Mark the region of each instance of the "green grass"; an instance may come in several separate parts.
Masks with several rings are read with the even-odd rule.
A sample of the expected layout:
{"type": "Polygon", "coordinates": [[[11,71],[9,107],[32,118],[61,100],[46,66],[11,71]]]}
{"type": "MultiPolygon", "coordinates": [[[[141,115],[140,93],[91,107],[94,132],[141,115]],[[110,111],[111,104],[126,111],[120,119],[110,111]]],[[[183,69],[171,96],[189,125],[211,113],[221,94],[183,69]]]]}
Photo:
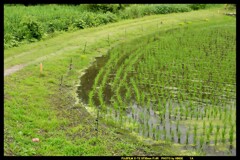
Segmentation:
{"type": "Polygon", "coordinates": [[[180,152],[180,148],[164,142],[153,142],[149,144],[137,136],[113,126],[108,126],[105,121],[100,119],[99,134],[98,140],[95,139],[95,117],[88,113],[84,107],[80,104],[75,104],[76,98],[76,86],[79,82],[78,79],[84,69],[91,65],[95,57],[107,53],[109,48],[107,38],[110,32],[111,47],[116,46],[125,41],[126,43],[143,35],[148,35],[154,33],[157,29],[156,25],[160,20],[165,23],[160,27],[161,31],[176,26],[185,19],[191,21],[193,25],[201,25],[205,23],[204,19],[208,18],[210,23],[217,23],[217,22],[231,19],[233,17],[227,17],[217,13],[216,9],[211,9],[186,13],[150,16],[139,19],[127,20],[99,27],[68,33],[64,33],[51,39],[38,42],[10,49],[4,50],[4,68],[6,69],[18,64],[28,64],[24,69],[4,78],[4,155],[83,155],[187,155],[198,155],[202,153],[192,151],[184,152],[180,152]],[[43,62],[43,72],[44,76],[40,76],[39,67],[39,62],[43,62]],[[73,58],[73,70],[68,71],[68,69],[71,58],[73,58]],[[63,86],[59,92],[60,78],[63,74],[63,86]],[[33,143],[31,140],[36,137],[40,139],[40,143],[33,143]],[[86,55],[82,53],[86,41],[87,43],[86,55]],[[127,35],[126,39],[123,38],[125,27],[127,31],[127,35]],[[143,34],[139,28],[141,24],[145,29],[143,34]],[[45,59],[40,59],[44,56],[50,56],[45,59]]]}
{"type": "Polygon", "coordinates": [[[60,5],[54,4],[26,6],[22,5],[10,5],[6,4],[4,7],[4,48],[10,48],[38,41],[42,39],[48,39],[54,37],[62,32],[70,32],[86,28],[99,26],[118,21],[122,19],[139,18],[147,15],[160,14],[164,14],[182,12],[187,12],[191,11],[189,5],[185,4],[173,4],[169,5],[165,4],[146,5],[132,4],[126,5],[122,9],[118,8],[118,4],[113,4],[109,6],[115,6],[116,11],[106,12],[107,5],[104,7],[106,11],[98,11],[91,8],[89,4],[71,5],[60,5]]]}

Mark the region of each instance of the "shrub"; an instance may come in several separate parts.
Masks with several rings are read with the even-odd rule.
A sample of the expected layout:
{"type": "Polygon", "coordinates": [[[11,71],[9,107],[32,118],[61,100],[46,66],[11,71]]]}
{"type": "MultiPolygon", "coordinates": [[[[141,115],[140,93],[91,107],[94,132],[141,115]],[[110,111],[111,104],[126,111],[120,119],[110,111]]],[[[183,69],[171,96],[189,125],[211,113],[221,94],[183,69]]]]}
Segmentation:
{"type": "Polygon", "coordinates": [[[5,50],[7,48],[15,47],[19,46],[19,41],[17,41],[15,37],[11,35],[8,36],[10,37],[5,37],[5,34],[4,36],[4,46],[5,50]]]}
{"type": "Polygon", "coordinates": [[[104,14],[104,17],[105,15],[108,20],[108,22],[114,22],[118,21],[118,19],[117,15],[114,14],[110,12],[106,12],[108,13],[104,14]]]}
{"type": "Polygon", "coordinates": [[[104,14],[98,14],[94,15],[96,16],[95,20],[97,25],[108,24],[109,23],[118,21],[118,19],[116,15],[110,12],[108,12],[104,14]]]}
{"type": "Polygon", "coordinates": [[[89,12],[85,12],[85,14],[84,12],[82,17],[84,22],[85,21],[87,27],[90,27],[97,26],[96,23],[94,15],[94,13],[89,12]]]}
{"type": "Polygon", "coordinates": [[[127,8],[119,13],[120,17],[124,19],[135,18],[141,17],[146,15],[161,14],[165,14],[177,12],[187,12],[191,11],[191,8],[187,5],[172,5],[164,4],[156,5],[158,4],[155,4],[151,5],[133,5],[127,8]]]}
{"type": "Polygon", "coordinates": [[[46,28],[47,32],[48,33],[52,33],[56,30],[55,29],[52,22],[51,22],[47,24],[47,30],[46,28]]]}
{"type": "Polygon", "coordinates": [[[141,17],[140,6],[134,5],[131,6],[127,8],[123,11],[119,13],[120,18],[125,19],[136,18],[141,17]]]}
{"type": "Polygon", "coordinates": [[[143,7],[142,9],[142,13],[143,11],[142,15],[150,15],[154,14],[154,7],[153,6],[149,7],[151,6],[147,7],[143,7]]]}
{"type": "Polygon", "coordinates": [[[155,8],[154,10],[155,12],[153,13],[158,14],[166,14],[171,13],[184,12],[188,12],[192,10],[187,6],[181,5],[155,5],[157,6],[153,8],[155,8]]]}
{"type": "Polygon", "coordinates": [[[26,38],[27,37],[29,39],[33,39],[31,38],[39,40],[41,39],[43,34],[40,22],[37,21],[35,17],[31,16],[27,16],[26,18],[25,16],[21,22],[22,28],[18,29],[18,35],[20,39],[21,40],[26,38]]]}
{"type": "MultiPolygon", "coordinates": [[[[89,4],[88,7],[90,11],[95,12],[102,12],[104,13],[109,12],[116,13],[120,8],[119,4],[89,4]]],[[[123,7],[122,5],[121,7],[123,7]]]]}
{"type": "Polygon", "coordinates": [[[76,19],[75,19],[73,23],[73,26],[76,27],[80,29],[84,29],[86,26],[86,24],[84,20],[80,18],[76,19]]]}
{"type": "Polygon", "coordinates": [[[194,10],[205,9],[206,8],[206,4],[190,4],[189,7],[194,10]]]}

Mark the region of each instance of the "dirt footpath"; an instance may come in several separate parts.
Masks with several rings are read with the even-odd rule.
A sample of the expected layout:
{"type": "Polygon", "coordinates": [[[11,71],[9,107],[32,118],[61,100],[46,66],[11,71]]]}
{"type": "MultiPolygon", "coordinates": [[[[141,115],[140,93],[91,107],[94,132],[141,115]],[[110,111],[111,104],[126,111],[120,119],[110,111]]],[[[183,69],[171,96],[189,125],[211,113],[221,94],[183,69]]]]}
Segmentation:
{"type": "Polygon", "coordinates": [[[4,76],[6,76],[18,71],[19,70],[20,70],[26,66],[23,64],[19,64],[21,65],[16,65],[12,67],[5,70],[4,71],[4,76]]]}

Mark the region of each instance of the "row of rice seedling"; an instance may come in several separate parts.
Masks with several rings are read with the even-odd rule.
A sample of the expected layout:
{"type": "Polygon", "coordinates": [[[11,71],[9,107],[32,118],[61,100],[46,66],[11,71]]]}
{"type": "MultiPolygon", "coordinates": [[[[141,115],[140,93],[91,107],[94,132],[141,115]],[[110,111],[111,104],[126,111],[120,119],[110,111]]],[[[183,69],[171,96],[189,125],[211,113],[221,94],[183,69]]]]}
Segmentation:
{"type": "MultiPolygon", "coordinates": [[[[125,63],[121,63],[123,57],[128,57],[126,56],[127,52],[125,52],[126,54],[118,54],[120,50],[119,48],[113,55],[113,51],[108,61],[104,67],[99,71],[99,73],[96,78],[91,92],[89,92],[89,100],[92,104],[94,102],[93,98],[93,94],[97,95],[99,102],[100,100],[100,105],[102,109],[104,109],[106,105],[104,101],[105,100],[107,100],[103,98],[106,96],[105,89],[107,84],[111,86],[111,90],[113,90],[117,91],[116,94],[112,95],[111,99],[110,99],[113,105],[111,105],[115,108],[112,110],[108,110],[108,113],[111,114],[114,112],[120,116],[118,117],[124,117],[123,113],[121,108],[125,108],[122,106],[127,106],[127,104],[124,104],[121,97],[119,93],[120,87],[118,86],[126,86],[126,82],[125,84],[124,81],[119,85],[120,78],[122,69],[121,68],[125,67],[121,64],[130,63],[135,63],[130,61],[129,62],[125,62],[123,58],[123,62],[125,63]],[[114,78],[110,78],[110,74],[111,75],[115,74],[114,78]]],[[[135,54],[131,54],[129,60],[131,60],[134,55],[135,54]]],[[[122,118],[118,121],[122,124],[123,123],[122,118]]],[[[126,79],[126,74],[124,74],[124,79],[126,79]]],[[[132,91],[128,90],[128,94],[132,91]]],[[[115,120],[117,120],[115,115],[115,120]]],[[[105,110],[106,114],[107,110],[105,110]]],[[[134,58],[137,59],[139,58],[134,58]]]]}
{"type": "MultiPolygon", "coordinates": [[[[209,120],[217,119],[217,118],[221,120],[222,116],[221,117],[222,113],[226,113],[223,115],[231,115],[227,113],[227,106],[224,105],[229,105],[229,97],[233,97],[234,100],[234,90],[235,90],[234,86],[231,86],[232,94],[228,97],[224,99],[222,99],[220,95],[214,95],[215,94],[217,93],[213,91],[218,87],[219,88],[226,87],[224,84],[219,87],[219,85],[214,85],[214,83],[213,82],[211,86],[208,81],[207,83],[207,77],[204,84],[201,80],[200,83],[193,83],[194,89],[194,96],[197,96],[196,100],[200,100],[201,104],[205,104],[205,107],[203,107],[203,112],[199,112],[201,107],[197,106],[196,109],[196,113],[192,116],[197,120],[201,119],[202,120],[206,119],[209,120]],[[199,91],[206,92],[204,89],[205,85],[207,85],[212,89],[207,91],[209,92],[213,92],[211,93],[215,96],[209,97],[208,98],[208,99],[212,98],[212,100],[210,104],[208,100],[208,103],[203,101],[203,97],[200,93],[201,96],[198,96],[199,95],[199,91]],[[219,111],[219,107],[218,109],[216,105],[219,105],[220,104],[225,107],[225,108],[224,112],[219,111]],[[215,100],[220,100],[221,101],[217,101],[215,100]]],[[[143,75],[144,73],[145,70],[150,72],[151,73],[155,69],[151,69],[156,65],[150,65],[151,63],[139,63],[140,67],[135,71],[142,74],[139,74],[141,78],[136,78],[136,82],[144,76],[148,77],[148,76],[152,74],[148,74],[143,75]]],[[[213,125],[214,124],[210,123],[208,132],[206,134],[207,138],[206,139],[209,143],[210,135],[212,135],[213,125]]],[[[180,99],[184,100],[184,94],[180,94],[178,91],[178,100],[180,99]]],[[[184,110],[180,108],[180,115],[185,111],[187,116],[185,117],[188,117],[188,110],[184,110]]],[[[146,81],[143,83],[147,83],[152,84],[151,79],[152,78],[148,78],[148,82],[146,81]]],[[[184,85],[184,83],[178,83],[181,85],[176,87],[181,87],[182,84],[183,86],[183,87],[190,86],[189,84],[184,86],[184,85]]],[[[201,145],[205,141],[204,137],[201,137],[201,145]]],[[[205,68],[201,67],[204,65],[200,65],[200,69],[199,67],[198,70],[202,70],[205,68]]],[[[225,90],[225,94],[230,94],[229,90],[225,90]]],[[[217,90],[219,94],[223,92],[222,88],[221,90],[217,90]]],[[[197,76],[198,80],[200,78],[204,78],[204,76],[200,77],[201,76],[197,76]]],[[[189,83],[188,79],[184,79],[184,77],[181,78],[189,83]]],[[[206,65],[210,70],[211,65],[206,65]]],[[[223,129],[222,135],[224,135],[225,131],[223,129]]],[[[234,46],[234,42],[233,44],[229,44],[230,46],[234,46]]],[[[162,59],[164,61],[168,61],[166,59],[162,59]]],[[[216,71],[214,72],[218,73],[220,70],[216,71]]],[[[164,81],[160,81],[160,85],[164,81]]],[[[231,108],[235,107],[232,104],[231,108]]],[[[223,137],[223,141],[221,142],[225,142],[224,140],[224,136],[223,137]]],[[[208,77],[209,81],[210,80],[212,79],[208,77]]],[[[213,50],[212,48],[212,52],[216,52],[213,50]]],[[[179,136],[182,133],[178,133],[179,136]]],[[[196,129],[195,130],[195,135],[196,135],[196,129]]],[[[196,136],[195,141],[196,142],[197,135],[196,137],[196,136]]],[[[217,44],[219,45],[217,46],[221,45],[223,44],[217,44]]],[[[160,61],[161,59],[157,59],[160,61]]],[[[149,60],[149,62],[153,61],[149,60]]],[[[230,139],[232,139],[232,135],[230,139]]],[[[161,91],[164,92],[164,90],[161,91]]],[[[153,82],[154,84],[154,79],[153,82]]]]}
{"type": "Polygon", "coordinates": [[[116,48],[110,51],[109,59],[99,72],[94,82],[92,89],[89,93],[89,106],[100,105],[103,112],[107,115],[106,119],[112,119],[123,128],[136,132],[143,136],[157,140],[161,140],[171,141],[191,146],[192,145],[202,148],[212,145],[219,146],[231,146],[233,149],[236,145],[236,103],[235,56],[236,36],[234,32],[233,26],[229,27],[220,23],[219,25],[211,24],[206,24],[200,27],[190,27],[178,29],[152,36],[146,37],[132,45],[116,48]],[[146,46],[143,50],[142,46],[146,46]]]}

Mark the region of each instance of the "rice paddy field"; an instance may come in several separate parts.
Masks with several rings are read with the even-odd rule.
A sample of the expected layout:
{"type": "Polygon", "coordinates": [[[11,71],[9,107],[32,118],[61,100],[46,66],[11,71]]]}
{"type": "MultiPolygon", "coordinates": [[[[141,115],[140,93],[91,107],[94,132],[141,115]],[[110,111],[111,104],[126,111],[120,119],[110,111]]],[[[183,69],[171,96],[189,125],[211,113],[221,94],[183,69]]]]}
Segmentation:
{"type": "MultiPolygon", "coordinates": [[[[237,141],[236,112],[236,10],[227,10],[224,4],[213,5],[204,9],[192,9],[185,12],[173,12],[168,9],[173,8],[170,3],[167,7],[148,5],[134,5],[121,11],[120,17],[126,15],[127,17],[99,25],[88,25],[84,28],[77,28],[79,20],[78,13],[82,11],[80,6],[48,5],[24,6],[8,5],[4,6],[5,19],[4,40],[4,156],[179,156],[191,156],[190,160],[195,156],[236,156],[237,141]],[[25,22],[36,24],[46,29],[40,39],[33,39],[36,33],[31,31],[31,26],[26,28],[25,22]],[[53,16],[49,15],[47,22],[41,14],[49,9],[55,11],[53,16]],[[52,20],[55,27],[54,32],[47,31],[48,20],[52,20]],[[20,17],[30,12],[36,19],[29,20],[20,17]],[[10,24],[22,20],[22,28],[10,24]],[[16,33],[23,35],[27,39],[16,39],[16,33]],[[72,17],[73,12],[72,26],[65,22],[70,20],[68,16],[72,17]],[[55,21],[57,15],[69,13],[55,21]],[[66,30],[56,29],[62,25],[66,30]],[[11,31],[8,27],[16,28],[11,31]],[[13,7],[15,12],[10,12],[13,7]]],[[[177,6],[185,8],[190,6],[178,4],[177,6]]],[[[92,21],[99,20],[97,15],[92,21]]],[[[102,15],[112,15],[110,12],[102,15]]],[[[194,4],[191,6],[202,7],[194,4]]]]}
{"type": "Polygon", "coordinates": [[[109,122],[117,124],[120,128],[124,128],[141,137],[158,141],[167,141],[181,145],[185,149],[199,149],[207,155],[236,155],[236,25],[231,21],[220,21],[212,23],[204,23],[201,25],[194,25],[186,21],[178,26],[155,32],[149,35],[135,39],[130,42],[118,46],[111,49],[107,55],[96,59],[95,63],[90,67],[82,77],[78,92],[80,97],[89,110],[101,121],[109,122]]]}

